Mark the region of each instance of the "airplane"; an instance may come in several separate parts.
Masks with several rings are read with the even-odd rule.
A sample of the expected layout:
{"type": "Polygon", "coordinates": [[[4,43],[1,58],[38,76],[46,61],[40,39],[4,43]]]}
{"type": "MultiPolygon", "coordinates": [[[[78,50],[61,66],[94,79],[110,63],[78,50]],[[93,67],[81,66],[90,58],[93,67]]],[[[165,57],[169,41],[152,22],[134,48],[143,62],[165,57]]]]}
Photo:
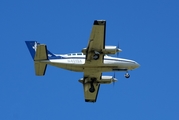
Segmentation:
{"type": "Polygon", "coordinates": [[[118,80],[113,76],[104,76],[103,77],[102,72],[110,72],[121,71],[126,72],[124,77],[129,78],[130,76],[128,72],[130,70],[137,69],[140,65],[135,61],[127,59],[109,56],[123,51],[116,46],[105,46],[106,23],[106,21],[104,20],[94,20],[93,26],[92,29],[87,47],[82,49],[82,51],[78,53],[60,54],[55,54],[51,52],[48,50],[46,45],[45,44],[41,44],[36,41],[25,41],[26,44],[34,61],[35,73],[37,76],[41,76],[45,75],[45,73],[47,65],[50,65],[65,69],[67,70],[79,72],[83,72],[84,74],[82,78],[78,80],[83,86],[85,102],[96,102],[98,94],[99,89],[101,84],[108,84],[116,82],[118,80]]]}

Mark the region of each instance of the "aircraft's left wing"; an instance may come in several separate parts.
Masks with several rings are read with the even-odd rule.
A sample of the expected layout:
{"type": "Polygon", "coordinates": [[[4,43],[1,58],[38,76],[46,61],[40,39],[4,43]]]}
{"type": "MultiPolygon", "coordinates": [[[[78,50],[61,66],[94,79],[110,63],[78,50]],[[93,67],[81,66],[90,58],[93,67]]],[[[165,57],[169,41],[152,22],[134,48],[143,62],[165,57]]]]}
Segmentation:
{"type": "Polygon", "coordinates": [[[97,72],[88,71],[84,72],[84,79],[82,81],[78,81],[81,82],[83,85],[84,93],[85,101],[88,102],[96,102],[98,94],[99,88],[100,88],[100,84],[97,82],[100,80],[101,76],[101,72],[97,72]],[[94,92],[90,92],[90,88],[93,87],[90,85],[93,85],[94,89],[95,89],[94,92]],[[96,79],[93,83],[92,81],[95,77],[96,79]]]}

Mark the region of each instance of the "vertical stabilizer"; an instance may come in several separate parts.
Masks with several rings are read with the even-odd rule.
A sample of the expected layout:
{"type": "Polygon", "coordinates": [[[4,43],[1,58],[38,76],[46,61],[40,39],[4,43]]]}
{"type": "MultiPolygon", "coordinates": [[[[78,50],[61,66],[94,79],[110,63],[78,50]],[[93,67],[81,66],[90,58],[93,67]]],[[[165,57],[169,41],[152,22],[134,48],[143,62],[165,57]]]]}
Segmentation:
{"type": "Polygon", "coordinates": [[[34,59],[37,47],[38,44],[37,41],[25,41],[26,44],[33,59],[34,59]]]}

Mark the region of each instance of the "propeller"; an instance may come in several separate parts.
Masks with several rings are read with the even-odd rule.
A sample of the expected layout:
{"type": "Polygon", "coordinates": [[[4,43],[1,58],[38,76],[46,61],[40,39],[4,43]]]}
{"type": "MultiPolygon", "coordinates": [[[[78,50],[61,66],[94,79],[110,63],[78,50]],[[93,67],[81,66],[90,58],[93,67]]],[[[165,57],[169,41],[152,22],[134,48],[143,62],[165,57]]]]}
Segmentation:
{"type": "Polygon", "coordinates": [[[113,77],[115,78],[115,71],[113,77]]]}
{"type": "Polygon", "coordinates": [[[115,83],[117,80],[115,76],[115,72],[114,71],[113,80],[113,85],[114,87],[115,83]]]}
{"type": "MultiPolygon", "coordinates": [[[[118,41],[117,49],[119,49],[119,43],[118,41]]],[[[119,57],[119,52],[117,52],[117,57],[119,57]]]]}
{"type": "Polygon", "coordinates": [[[117,50],[117,54],[116,54],[118,58],[119,56],[119,52],[123,51],[120,49],[119,48],[119,43],[118,41],[117,50]]]}

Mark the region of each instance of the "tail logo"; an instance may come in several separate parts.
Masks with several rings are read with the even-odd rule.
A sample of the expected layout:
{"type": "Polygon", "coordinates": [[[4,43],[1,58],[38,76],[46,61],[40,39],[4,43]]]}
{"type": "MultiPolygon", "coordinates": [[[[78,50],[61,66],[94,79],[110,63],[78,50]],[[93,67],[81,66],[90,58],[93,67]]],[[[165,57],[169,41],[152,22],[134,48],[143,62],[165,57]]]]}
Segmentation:
{"type": "Polygon", "coordinates": [[[32,47],[36,52],[37,46],[37,42],[35,42],[33,47],[32,47]]]}
{"type": "Polygon", "coordinates": [[[48,53],[48,57],[51,57],[53,55],[49,54],[48,53]]]}

